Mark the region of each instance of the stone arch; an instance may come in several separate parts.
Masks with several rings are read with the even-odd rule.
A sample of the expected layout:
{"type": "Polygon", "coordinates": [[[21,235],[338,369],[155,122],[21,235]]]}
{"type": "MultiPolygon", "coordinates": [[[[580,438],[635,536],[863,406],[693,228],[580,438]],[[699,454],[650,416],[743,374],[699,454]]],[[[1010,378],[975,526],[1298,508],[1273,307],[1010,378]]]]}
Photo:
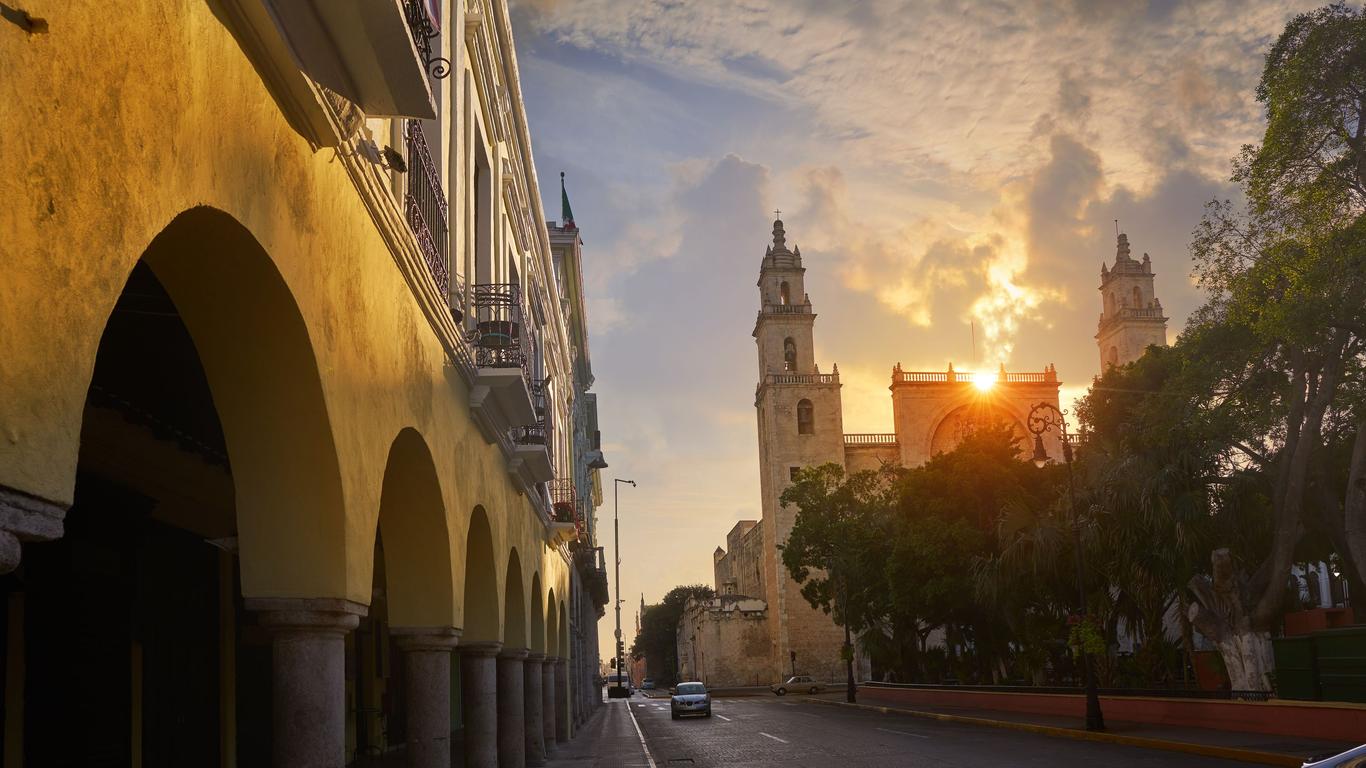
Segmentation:
{"type": "Polygon", "coordinates": [[[467,536],[463,606],[462,642],[497,642],[500,638],[500,604],[492,532],[487,515],[482,506],[476,506],[472,515],[467,536]]]}
{"type": "Polygon", "coordinates": [[[233,476],[243,595],[250,597],[348,597],[345,507],[339,463],[312,342],[293,294],[264,248],[244,226],[223,211],[199,206],[179,214],[149,244],[142,259],[168,293],[195,343],[220,421],[233,476]]]}
{"type": "Polygon", "coordinates": [[[968,403],[952,409],[937,421],[931,433],[929,456],[951,451],[960,444],[974,426],[995,419],[1002,421],[1009,425],[1018,444],[1023,448],[1029,446],[1028,435],[1019,419],[1001,407],[987,403],[968,403]]]}
{"type": "Polygon", "coordinates": [[[559,605],[558,618],[559,625],[557,629],[557,638],[556,645],[558,649],[558,654],[561,658],[566,659],[570,657],[569,640],[568,615],[565,604],[562,600],[559,605]]]}
{"type": "Polygon", "coordinates": [[[1139,286],[1136,285],[1132,287],[1132,296],[1133,306],[1136,308],[1142,308],[1143,305],[1141,291],[1139,286]]]}
{"type": "Polygon", "coordinates": [[[552,588],[548,591],[546,622],[546,653],[551,656],[559,655],[558,638],[558,604],[554,589],[552,588]]]}
{"type": "Polygon", "coordinates": [[[1117,366],[1119,362],[1119,358],[1117,346],[1111,345],[1106,352],[1106,365],[1112,367],[1117,366]]]}
{"type": "Polygon", "coordinates": [[[787,305],[791,304],[790,286],[787,281],[781,281],[779,285],[779,305],[787,305]]]}
{"type": "Polygon", "coordinates": [[[529,647],[533,653],[545,653],[547,648],[544,601],[542,595],[542,586],[539,572],[533,574],[530,592],[531,597],[529,634],[530,638],[529,647]]]}
{"type": "Polygon", "coordinates": [[[426,442],[416,430],[405,427],[391,444],[383,481],[377,529],[386,553],[386,589],[390,622],[393,627],[448,627],[456,625],[453,572],[446,515],[436,468],[426,442]]]}
{"type": "Polygon", "coordinates": [[[502,640],[505,648],[528,648],[527,606],[523,587],[521,562],[517,550],[512,548],[507,564],[504,597],[504,627],[502,640]]]}

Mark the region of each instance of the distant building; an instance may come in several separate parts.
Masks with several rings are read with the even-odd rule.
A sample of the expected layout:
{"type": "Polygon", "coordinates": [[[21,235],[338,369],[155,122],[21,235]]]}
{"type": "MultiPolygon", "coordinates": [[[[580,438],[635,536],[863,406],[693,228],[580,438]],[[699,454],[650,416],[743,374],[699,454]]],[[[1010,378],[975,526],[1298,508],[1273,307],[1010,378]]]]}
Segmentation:
{"type": "MultiPolygon", "coordinates": [[[[825,612],[810,607],[782,564],[778,547],[789,537],[798,509],[780,506],[779,498],[800,468],[835,462],[851,472],[892,464],[912,467],[953,448],[979,424],[1000,421],[1010,425],[1027,451],[1025,424],[1031,408],[1042,401],[1057,406],[1059,381],[1052,365],[1036,372],[967,373],[953,369],[930,372],[904,371],[899,364],[892,369],[893,432],[881,434],[844,434],[842,420],[841,387],[837,365],[824,374],[813,357],[815,315],[804,285],[804,269],[799,248],[787,248],[783,222],[776,219],[759,275],[760,307],[753,333],[758,348],[759,380],[756,390],[763,520],[741,521],[728,533],[726,547],[713,553],[717,601],[689,605],[678,632],[680,660],[711,684],[768,683],[790,674],[807,674],[822,680],[844,680],[845,672],[840,656],[844,633],[825,612]],[[767,653],[754,652],[766,644],[767,653]]],[[[1045,448],[1051,456],[1062,457],[1058,433],[1044,435],[1045,448]]],[[[870,673],[866,659],[856,657],[863,677],[870,673]]]]}
{"type": "Polygon", "coordinates": [[[1102,264],[1100,291],[1102,295],[1103,311],[1100,317],[1096,337],[1103,372],[1111,366],[1124,365],[1141,357],[1150,345],[1167,346],[1166,321],[1161,303],[1155,294],[1150,256],[1145,252],[1141,262],[1131,259],[1127,235],[1119,234],[1117,238],[1117,252],[1113,268],[1102,264]]]}

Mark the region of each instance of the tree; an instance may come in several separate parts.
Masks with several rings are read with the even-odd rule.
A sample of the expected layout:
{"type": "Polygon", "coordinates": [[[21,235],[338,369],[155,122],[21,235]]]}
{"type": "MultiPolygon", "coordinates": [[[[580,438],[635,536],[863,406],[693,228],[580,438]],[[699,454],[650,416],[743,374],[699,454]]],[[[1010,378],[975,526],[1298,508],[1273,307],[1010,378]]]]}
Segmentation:
{"type": "Polygon", "coordinates": [[[1206,411],[1246,415],[1226,445],[1235,470],[1248,470],[1262,476],[1273,521],[1269,550],[1251,572],[1244,574],[1232,553],[1215,552],[1213,580],[1197,576],[1190,584],[1198,602],[1190,608],[1193,621],[1220,646],[1231,672],[1247,670],[1234,685],[1267,688],[1264,671],[1269,661],[1269,632],[1283,612],[1287,580],[1306,527],[1322,527],[1360,579],[1366,572],[1366,411],[1363,405],[1363,356],[1366,352],[1366,71],[1366,15],[1341,3],[1295,17],[1269,51],[1256,98],[1266,106],[1267,126],[1261,145],[1245,147],[1235,163],[1234,179],[1242,184],[1249,205],[1242,214],[1227,202],[1211,204],[1192,244],[1197,275],[1209,298],[1191,323],[1192,347],[1213,336],[1228,343],[1222,350],[1205,346],[1206,411]],[[1332,489],[1322,458],[1344,440],[1353,445],[1343,483],[1332,489]]]}
{"type": "Polygon", "coordinates": [[[678,683],[677,628],[688,599],[709,600],[715,596],[714,589],[705,585],[686,585],[676,587],[669,591],[659,604],[647,606],[641,618],[640,630],[631,647],[631,658],[645,660],[647,671],[658,684],[669,686],[678,683]]]}
{"type": "Polygon", "coordinates": [[[795,581],[802,584],[801,594],[813,606],[832,614],[835,622],[845,628],[846,642],[844,653],[848,678],[848,698],[853,702],[855,693],[851,633],[863,632],[880,614],[882,581],[876,571],[883,561],[878,554],[885,551],[885,539],[878,534],[884,523],[890,498],[890,482],[896,475],[896,470],[858,472],[846,477],[841,465],[830,463],[799,471],[794,483],[785,490],[779,499],[782,506],[795,505],[798,509],[794,526],[782,548],[782,561],[795,581]]]}

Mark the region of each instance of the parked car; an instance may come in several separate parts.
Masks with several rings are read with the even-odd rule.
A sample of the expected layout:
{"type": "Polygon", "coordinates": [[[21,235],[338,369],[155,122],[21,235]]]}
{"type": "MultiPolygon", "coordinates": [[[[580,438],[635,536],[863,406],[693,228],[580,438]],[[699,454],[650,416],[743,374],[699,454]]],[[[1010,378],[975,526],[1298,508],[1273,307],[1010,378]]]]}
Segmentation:
{"type": "Polygon", "coordinates": [[[1313,758],[1303,763],[1303,768],[1366,768],[1366,745],[1362,745],[1342,753],[1332,756],[1324,756],[1313,758]]]}
{"type": "Polygon", "coordinates": [[[655,690],[656,686],[655,682],[651,679],[647,678],[642,681],[641,687],[640,685],[642,691],[655,690]]]}
{"type": "Polygon", "coordinates": [[[711,699],[703,683],[697,682],[680,683],[672,690],[671,703],[671,718],[676,720],[685,715],[694,715],[699,714],[706,718],[711,718],[711,699]]]}
{"type": "Polygon", "coordinates": [[[827,688],[827,684],[814,680],[811,676],[798,675],[789,677],[786,681],[770,686],[771,691],[780,696],[786,695],[790,691],[814,694],[822,692],[827,688]]]}

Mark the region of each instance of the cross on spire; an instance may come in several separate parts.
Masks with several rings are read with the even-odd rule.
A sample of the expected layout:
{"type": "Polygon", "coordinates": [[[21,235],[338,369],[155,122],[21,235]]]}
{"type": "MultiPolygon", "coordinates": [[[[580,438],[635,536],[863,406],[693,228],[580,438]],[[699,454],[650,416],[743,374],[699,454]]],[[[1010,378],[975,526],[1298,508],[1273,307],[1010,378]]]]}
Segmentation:
{"type": "Polygon", "coordinates": [[[781,217],[781,210],[779,209],[775,209],[775,219],[780,219],[781,217]]]}

